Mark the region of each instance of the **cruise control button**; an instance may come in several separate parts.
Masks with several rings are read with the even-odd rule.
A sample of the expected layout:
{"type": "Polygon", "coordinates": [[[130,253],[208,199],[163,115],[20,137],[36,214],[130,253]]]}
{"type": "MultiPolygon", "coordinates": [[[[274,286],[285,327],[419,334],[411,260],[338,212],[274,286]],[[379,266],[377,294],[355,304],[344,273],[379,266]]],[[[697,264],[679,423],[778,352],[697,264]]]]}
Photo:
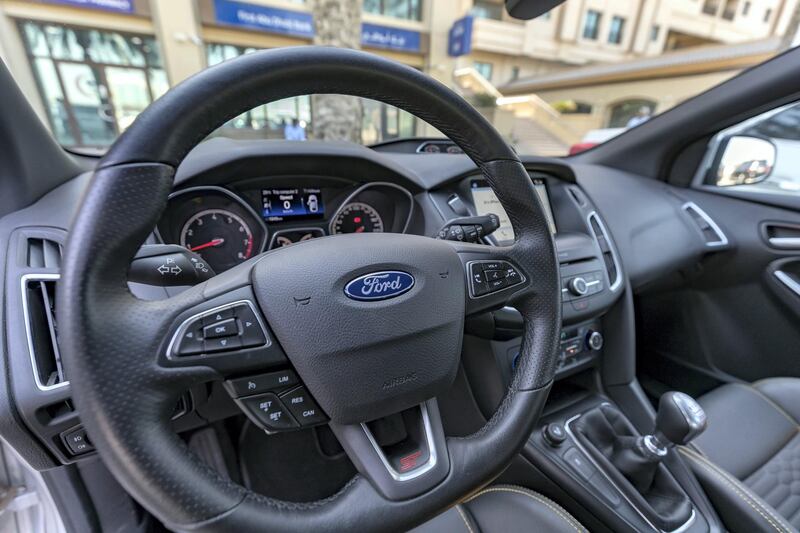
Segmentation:
{"type": "Polygon", "coordinates": [[[207,339],[232,336],[238,334],[238,328],[234,317],[214,324],[204,327],[203,332],[203,336],[207,339]]]}
{"type": "Polygon", "coordinates": [[[299,388],[281,395],[280,399],[299,423],[303,426],[307,426],[326,422],[327,418],[305,388],[300,386],[299,388]]]}
{"type": "Polygon", "coordinates": [[[236,306],[235,315],[239,320],[242,328],[241,335],[241,345],[244,347],[260,346],[266,343],[267,339],[255,314],[249,305],[236,306]]]}
{"type": "Polygon", "coordinates": [[[267,373],[248,377],[229,380],[224,384],[231,394],[236,397],[247,396],[275,390],[284,389],[296,385],[299,381],[294,371],[288,369],[283,371],[267,373]]]}
{"type": "Polygon", "coordinates": [[[283,430],[297,427],[297,423],[292,419],[288,412],[280,402],[275,394],[268,393],[263,395],[247,398],[241,401],[242,403],[259,423],[269,430],[283,430]]]}
{"type": "Polygon", "coordinates": [[[220,338],[206,339],[204,343],[204,348],[206,352],[218,352],[231,350],[241,348],[242,344],[240,337],[222,337],[220,338]]]}

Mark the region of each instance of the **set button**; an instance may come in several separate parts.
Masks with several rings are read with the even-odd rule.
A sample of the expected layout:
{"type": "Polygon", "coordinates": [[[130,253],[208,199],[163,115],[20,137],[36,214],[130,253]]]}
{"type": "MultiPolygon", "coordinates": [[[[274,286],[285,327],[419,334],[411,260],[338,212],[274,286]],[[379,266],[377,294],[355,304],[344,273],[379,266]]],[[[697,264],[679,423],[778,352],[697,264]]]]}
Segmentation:
{"type": "Polygon", "coordinates": [[[278,431],[296,428],[298,424],[293,420],[291,416],[281,403],[276,395],[272,393],[267,393],[257,396],[249,397],[241,400],[242,403],[252,417],[262,426],[269,431],[278,431]]]}

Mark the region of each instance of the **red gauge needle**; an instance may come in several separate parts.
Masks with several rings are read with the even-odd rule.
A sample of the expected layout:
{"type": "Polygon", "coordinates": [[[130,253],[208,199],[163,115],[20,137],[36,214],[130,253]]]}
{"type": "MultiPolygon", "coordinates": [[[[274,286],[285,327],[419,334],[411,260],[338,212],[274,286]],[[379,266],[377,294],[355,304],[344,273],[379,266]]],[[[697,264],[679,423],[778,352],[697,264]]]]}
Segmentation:
{"type": "Polygon", "coordinates": [[[363,226],[359,226],[361,227],[356,228],[355,233],[361,233],[365,231],[365,227],[363,226]]]}
{"type": "Polygon", "coordinates": [[[190,251],[195,252],[206,248],[219,246],[226,241],[222,238],[216,238],[206,243],[202,244],[192,247],[190,247],[190,251]]]}

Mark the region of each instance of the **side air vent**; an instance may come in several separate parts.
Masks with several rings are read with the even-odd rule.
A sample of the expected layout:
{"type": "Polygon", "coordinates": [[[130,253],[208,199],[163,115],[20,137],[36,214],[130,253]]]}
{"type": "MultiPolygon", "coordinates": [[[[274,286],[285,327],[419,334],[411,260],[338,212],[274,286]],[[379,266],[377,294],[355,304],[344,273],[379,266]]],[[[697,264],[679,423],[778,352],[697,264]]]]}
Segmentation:
{"type": "Polygon", "coordinates": [[[576,187],[572,186],[567,189],[570,195],[575,202],[579,207],[586,207],[587,203],[586,199],[582,191],[576,187]]]}
{"type": "Polygon", "coordinates": [[[29,274],[22,277],[22,298],[28,346],[36,384],[42,390],[47,390],[68,384],[62,365],[58,344],[58,330],[56,318],[55,299],[55,289],[56,283],[60,276],[56,274],[29,274]]]}
{"type": "Polygon", "coordinates": [[[62,249],[60,244],[47,238],[29,237],[27,240],[27,248],[26,265],[30,268],[51,268],[55,269],[60,268],[61,264],[62,249]]]}
{"type": "Polygon", "coordinates": [[[718,248],[725,247],[730,243],[724,233],[709,215],[696,204],[693,202],[687,202],[682,205],[682,209],[686,212],[698,228],[702,234],[707,248],[718,248]]]}
{"type": "Polygon", "coordinates": [[[594,211],[588,215],[588,221],[595,238],[601,250],[603,259],[609,280],[610,290],[615,291],[621,286],[622,279],[619,261],[608,237],[608,233],[598,215],[594,211]]]}

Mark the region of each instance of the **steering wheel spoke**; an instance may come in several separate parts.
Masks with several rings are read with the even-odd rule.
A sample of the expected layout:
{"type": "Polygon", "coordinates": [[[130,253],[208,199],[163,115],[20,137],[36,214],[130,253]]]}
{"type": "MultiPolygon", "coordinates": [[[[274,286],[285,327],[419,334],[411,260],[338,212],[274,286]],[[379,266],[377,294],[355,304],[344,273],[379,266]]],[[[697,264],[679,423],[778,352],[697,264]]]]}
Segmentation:
{"type": "Polygon", "coordinates": [[[371,422],[344,425],[331,422],[330,426],[358,470],[384,498],[391,500],[403,500],[427,493],[447,476],[450,469],[450,459],[436,399],[431,399],[411,408],[371,422]]]}

